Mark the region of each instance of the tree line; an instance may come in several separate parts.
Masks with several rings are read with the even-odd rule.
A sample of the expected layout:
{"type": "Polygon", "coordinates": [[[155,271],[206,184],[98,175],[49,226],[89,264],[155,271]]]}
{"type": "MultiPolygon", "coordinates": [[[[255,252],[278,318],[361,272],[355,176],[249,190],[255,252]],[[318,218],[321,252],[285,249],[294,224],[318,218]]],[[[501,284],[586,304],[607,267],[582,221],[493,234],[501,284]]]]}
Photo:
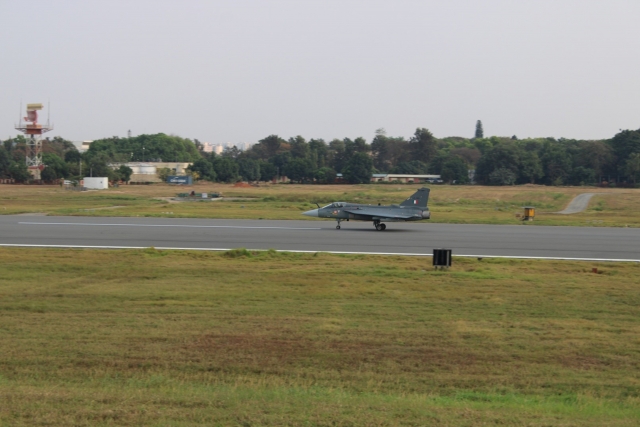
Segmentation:
{"type": "Polygon", "coordinates": [[[329,142],[319,139],[308,140],[299,136],[286,140],[276,135],[266,137],[246,151],[229,148],[219,156],[205,153],[191,168],[201,179],[230,182],[239,179],[252,181],[269,180],[278,176],[286,176],[293,181],[327,183],[335,182],[336,173],[341,173],[345,181],[351,183],[369,183],[372,173],[417,174],[438,174],[445,182],[461,184],[470,183],[470,170],[475,172],[472,176],[475,182],[486,185],[539,184],[550,185],[592,185],[602,183],[636,183],[640,175],[640,130],[624,130],[607,140],[586,140],[543,138],[483,137],[482,123],[478,120],[475,138],[451,137],[436,139],[428,129],[418,128],[410,138],[388,136],[383,128],[378,130],[369,144],[364,138],[348,139],[335,139],[329,142]]]}
{"type": "MultiPolygon", "coordinates": [[[[124,165],[114,168],[109,165],[116,163],[163,161],[192,162],[202,157],[193,141],[175,136],[158,134],[154,135],[142,135],[130,138],[113,137],[93,141],[86,152],[80,153],[72,142],[60,137],[47,138],[42,142],[42,159],[45,166],[41,173],[42,181],[53,182],[59,179],[81,179],[86,176],[101,176],[108,177],[110,181],[128,181],[132,173],[132,169],[124,165]]],[[[25,161],[27,150],[27,139],[20,135],[14,138],[3,141],[0,147],[0,178],[12,178],[17,182],[25,182],[31,179],[25,161]]]]}
{"type": "MultiPolygon", "coordinates": [[[[112,169],[108,164],[134,161],[193,162],[188,171],[197,179],[221,182],[250,181],[267,181],[284,176],[295,182],[334,183],[338,173],[348,183],[367,183],[373,173],[419,174],[439,174],[445,182],[464,184],[470,181],[469,169],[475,171],[474,182],[487,185],[539,184],[552,185],[591,185],[604,182],[635,184],[640,176],[640,130],[624,130],[607,140],[586,140],[543,138],[483,137],[482,123],[478,121],[474,138],[453,137],[437,138],[426,128],[417,128],[410,138],[389,136],[383,129],[378,129],[370,143],[361,137],[353,139],[306,139],[301,136],[285,139],[277,135],[270,135],[260,140],[247,151],[230,146],[220,155],[204,152],[199,141],[161,134],[123,138],[115,137],[94,141],[87,152],[80,154],[70,142],[59,137],[44,141],[43,162],[48,166],[41,172],[44,181],[60,178],[79,178],[83,175],[107,176],[114,180],[127,178],[128,168],[112,169]]],[[[26,138],[20,136],[3,142],[0,148],[0,177],[13,178],[20,182],[30,179],[25,164],[26,138]]]]}

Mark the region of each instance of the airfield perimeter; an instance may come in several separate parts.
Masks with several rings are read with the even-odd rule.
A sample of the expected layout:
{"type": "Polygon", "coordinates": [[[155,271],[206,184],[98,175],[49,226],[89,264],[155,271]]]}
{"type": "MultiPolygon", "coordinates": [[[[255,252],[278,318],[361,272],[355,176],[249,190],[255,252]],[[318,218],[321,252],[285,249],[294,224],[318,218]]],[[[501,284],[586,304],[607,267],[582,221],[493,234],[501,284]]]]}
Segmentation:
{"type": "Polygon", "coordinates": [[[33,247],[0,247],[0,411],[0,425],[285,425],[334,426],[495,425],[636,426],[640,418],[639,263],[458,258],[447,272],[427,268],[431,260],[413,256],[362,256],[240,250],[231,248],[410,254],[430,254],[434,247],[451,247],[456,255],[625,260],[640,260],[638,190],[595,195],[585,213],[557,215],[582,189],[441,187],[433,199],[434,222],[389,223],[385,232],[375,231],[370,223],[348,222],[338,231],[333,221],[299,220],[301,212],[313,207],[309,201],[358,200],[368,203],[396,203],[413,192],[412,186],[317,187],[321,195],[308,193],[315,187],[293,186],[270,188],[224,189],[225,195],[254,199],[240,202],[172,203],[168,187],[115,189],[102,192],[66,192],[62,189],[10,186],[0,188],[0,245],[33,247]],[[533,224],[520,221],[513,215],[531,200],[540,209],[533,224]],[[48,249],[37,246],[142,248],[117,250],[48,249]],[[149,247],[199,250],[156,250],[149,247]],[[216,253],[202,249],[233,249],[216,253]]]}
{"type": "Polygon", "coordinates": [[[509,226],[471,224],[388,223],[387,231],[377,232],[369,222],[345,222],[341,230],[335,230],[335,221],[287,221],[151,218],[79,217],[54,217],[19,215],[0,216],[0,246],[127,248],[226,250],[236,248],[259,250],[273,249],[287,251],[381,254],[430,255],[433,248],[451,248],[454,255],[565,259],[626,260],[640,261],[640,228],[579,227],[556,227],[515,225],[509,226]]]}

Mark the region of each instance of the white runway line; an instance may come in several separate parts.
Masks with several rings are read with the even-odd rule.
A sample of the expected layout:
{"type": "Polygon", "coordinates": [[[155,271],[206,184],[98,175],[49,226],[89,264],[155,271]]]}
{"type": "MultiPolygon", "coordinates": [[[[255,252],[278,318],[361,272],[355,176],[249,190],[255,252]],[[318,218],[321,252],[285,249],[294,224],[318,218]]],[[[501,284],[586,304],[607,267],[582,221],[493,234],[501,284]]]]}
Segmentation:
{"type": "MultiPolygon", "coordinates": [[[[583,261],[598,262],[640,262],[640,259],[617,259],[595,258],[554,257],[514,256],[488,255],[462,255],[452,254],[454,258],[458,257],[463,258],[476,258],[480,259],[487,258],[510,259],[549,260],[583,261]]],[[[32,244],[6,244],[0,243],[0,247],[22,247],[45,248],[82,249],[148,249],[148,246],[99,246],[77,245],[54,245],[32,244]]],[[[274,250],[277,252],[302,253],[322,253],[335,254],[358,255],[397,256],[407,256],[432,257],[432,253],[404,253],[382,252],[331,251],[295,250],[274,250]]],[[[158,250],[170,250],[217,251],[226,251],[233,250],[233,248],[191,248],[169,247],[153,247],[158,250]]],[[[262,252],[270,250],[268,249],[247,249],[247,251],[262,252]]]]}
{"type": "Polygon", "coordinates": [[[116,223],[62,223],[40,222],[19,222],[20,225],[62,225],[85,226],[112,226],[135,227],[167,227],[190,228],[216,228],[239,229],[267,229],[290,230],[322,230],[322,228],[300,227],[288,227],[266,226],[228,226],[206,225],[191,225],[169,224],[138,224],[116,223]]]}

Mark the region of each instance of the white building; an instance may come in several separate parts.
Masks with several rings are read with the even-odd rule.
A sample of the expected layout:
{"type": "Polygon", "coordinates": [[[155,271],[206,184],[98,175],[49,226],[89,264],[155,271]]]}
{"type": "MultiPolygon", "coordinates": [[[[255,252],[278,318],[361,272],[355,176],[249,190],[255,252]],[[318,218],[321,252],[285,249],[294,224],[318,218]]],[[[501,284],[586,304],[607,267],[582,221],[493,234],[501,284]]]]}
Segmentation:
{"type": "Polygon", "coordinates": [[[440,175],[397,174],[373,174],[370,182],[388,182],[397,181],[405,183],[411,183],[409,182],[418,183],[433,182],[442,179],[440,175]]]}
{"type": "Polygon", "coordinates": [[[108,165],[112,168],[116,169],[123,165],[130,167],[132,171],[130,182],[163,182],[158,176],[159,169],[165,168],[170,169],[170,175],[185,175],[187,167],[191,165],[191,162],[130,162],[126,163],[112,163],[108,165]]]}
{"type": "Polygon", "coordinates": [[[79,152],[83,153],[89,149],[90,145],[93,141],[91,140],[86,140],[84,141],[72,141],[73,144],[79,152]]]}
{"type": "Polygon", "coordinates": [[[83,187],[89,189],[108,189],[109,182],[108,177],[84,177],[83,182],[83,187]]]}

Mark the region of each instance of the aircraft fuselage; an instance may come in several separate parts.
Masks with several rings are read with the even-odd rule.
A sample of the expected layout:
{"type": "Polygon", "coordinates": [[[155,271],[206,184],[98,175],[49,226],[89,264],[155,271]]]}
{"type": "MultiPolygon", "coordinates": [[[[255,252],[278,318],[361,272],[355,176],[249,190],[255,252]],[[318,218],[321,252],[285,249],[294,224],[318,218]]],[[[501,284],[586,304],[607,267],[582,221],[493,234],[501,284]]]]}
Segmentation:
{"type": "Polygon", "coordinates": [[[430,212],[428,208],[403,207],[398,205],[383,206],[358,204],[342,202],[336,202],[324,207],[310,211],[304,215],[312,216],[316,216],[320,218],[328,218],[346,220],[378,221],[391,222],[416,221],[430,218],[430,212]],[[366,209],[367,215],[358,214],[359,209],[363,211],[366,209]],[[393,218],[402,212],[404,218],[393,218]]]}
{"type": "Polygon", "coordinates": [[[305,212],[302,215],[323,218],[331,218],[337,221],[338,225],[335,227],[340,230],[340,222],[352,220],[371,221],[377,230],[381,231],[387,228],[382,222],[416,221],[430,218],[430,212],[427,204],[430,190],[427,188],[421,188],[399,205],[369,205],[345,202],[334,202],[323,207],[305,212]]]}

